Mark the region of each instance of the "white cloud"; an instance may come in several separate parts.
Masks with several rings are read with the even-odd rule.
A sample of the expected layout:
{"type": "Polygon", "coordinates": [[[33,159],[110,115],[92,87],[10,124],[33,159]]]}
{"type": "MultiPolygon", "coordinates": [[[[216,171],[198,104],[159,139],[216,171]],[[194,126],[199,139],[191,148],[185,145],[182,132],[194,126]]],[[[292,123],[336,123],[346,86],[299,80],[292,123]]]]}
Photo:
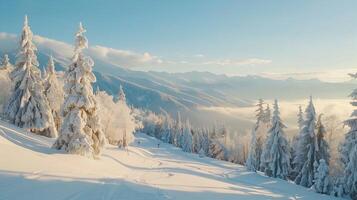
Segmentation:
{"type": "Polygon", "coordinates": [[[96,45],[89,48],[88,52],[92,57],[103,60],[112,64],[124,67],[140,67],[154,65],[158,65],[162,63],[163,61],[157,57],[150,54],[150,53],[146,52],[142,54],[136,52],[125,50],[114,49],[96,45]]]}
{"type": "Polygon", "coordinates": [[[269,78],[277,79],[281,79],[294,78],[299,80],[318,79],[322,81],[331,82],[338,82],[347,81],[351,79],[351,77],[347,74],[350,73],[355,73],[357,72],[356,68],[345,68],[343,69],[337,69],[321,71],[313,71],[303,72],[283,73],[274,73],[268,72],[258,73],[257,75],[269,78]]]}
{"type": "Polygon", "coordinates": [[[208,65],[227,66],[244,66],[259,65],[263,65],[272,63],[272,60],[256,58],[250,58],[246,59],[242,59],[238,60],[228,59],[219,60],[207,61],[200,64],[204,65],[208,65]]]}
{"type": "MultiPolygon", "coordinates": [[[[323,114],[323,117],[335,116],[340,123],[341,128],[343,125],[343,121],[349,118],[350,114],[353,110],[353,106],[349,102],[351,101],[348,99],[313,99],[317,114],[323,114]]],[[[279,105],[282,119],[284,123],[288,126],[287,130],[292,130],[297,129],[297,120],[298,106],[301,105],[304,109],[308,103],[308,99],[301,99],[303,100],[285,101],[279,101],[279,105]]],[[[215,112],[236,118],[248,120],[254,123],[255,121],[255,114],[256,106],[250,106],[248,107],[201,107],[198,109],[208,111],[215,112]]],[[[271,105],[274,102],[270,100],[271,101],[265,101],[271,105]]],[[[244,127],[249,129],[250,127],[244,127]]],[[[270,106],[271,108],[274,106],[270,106]]]]}
{"type": "MultiPolygon", "coordinates": [[[[115,49],[96,45],[94,46],[90,46],[87,51],[88,55],[95,59],[99,59],[99,60],[119,66],[128,68],[133,67],[145,67],[153,65],[159,65],[164,62],[158,57],[154,56],[147,52],[143,53],[139,53],[131,51],[125,50],[115,49]]],[[[34,37],[34,41],[40,51],[45,53],[54,55],[56,59],[64,62],[68,62],[71,57],[73,53],[73,45],[63,42],[41,36],[35,35],[34,37]]],[[[11,51],[16,49],[18,45],[16,44],[17,40],[17,36],[13,34],[6,33],[0,32],[0,45],[1,49],[7,51],[11,51]]]]}

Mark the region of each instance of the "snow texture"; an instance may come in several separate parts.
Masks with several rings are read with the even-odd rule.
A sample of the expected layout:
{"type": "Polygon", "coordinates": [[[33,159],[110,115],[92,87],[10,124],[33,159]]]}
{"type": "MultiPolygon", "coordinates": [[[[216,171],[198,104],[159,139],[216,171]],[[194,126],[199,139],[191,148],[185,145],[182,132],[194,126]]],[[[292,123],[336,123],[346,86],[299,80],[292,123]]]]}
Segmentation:
{"type": "Polygon", "coordinates": [[[4,122],[0,121],[0,199],[22,200],[20,199],[53,200],[95,200],[99,199],[104,200],[120,199],[141,200],[194,199],[217,200],[263,200],[270,199],[329,200],[338,199],[331,196],[322,195],[308,189],[283,180],[271,178],[247,171],[244,166],[212,159],[206,157],[202,158],[195,154],[187,153],[169,144],[162,144],[157,148],[158,140],[140,132],[133,143],[125,150],[110,145],[102,153],[101,159],[88,159],[82,156],[60,153],[56,150],[50,148],[54,140],[30,133],[4,122]]]}

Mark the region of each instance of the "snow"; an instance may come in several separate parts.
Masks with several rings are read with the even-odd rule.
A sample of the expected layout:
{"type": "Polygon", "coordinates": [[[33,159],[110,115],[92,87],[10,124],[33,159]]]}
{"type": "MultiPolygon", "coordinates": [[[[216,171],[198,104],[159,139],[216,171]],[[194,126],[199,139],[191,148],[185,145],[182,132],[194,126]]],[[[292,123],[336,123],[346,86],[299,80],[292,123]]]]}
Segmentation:
{"type": "Polygon", "coordinates": [[[108,199],[127,199],[134,200],[141,199],[145,200],[178,199],[261,199],[336,199],[332,197],[319,194],[308,189],[283,180],[271,178],[248,171],[243,166],[199,156],[195,154],[186,153],[168,144],[162,144],[157,149],[157,140],[144,134],[137,134],[134,143],[124,150],[110,145],[103,150],[101,158],[96,160],[73,154],[68,154],[51,148],[54,139],[32,134],[0,120],[0,199],[34,199],[38,200],[45,199],[59,200],[64,199],[83,199],[87,200],[108,199]]]}

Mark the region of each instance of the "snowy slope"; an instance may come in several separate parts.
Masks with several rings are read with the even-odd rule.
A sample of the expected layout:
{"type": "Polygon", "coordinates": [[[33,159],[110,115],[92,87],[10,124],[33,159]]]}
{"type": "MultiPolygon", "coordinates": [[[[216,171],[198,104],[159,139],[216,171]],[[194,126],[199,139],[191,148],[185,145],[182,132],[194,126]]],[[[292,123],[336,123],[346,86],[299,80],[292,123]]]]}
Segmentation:
{"type": "Polygon", "coordinates": [[[100,160],[92,160],[79,156],[66,154],[49,148],[54,140],[28,133],[4,122],[0,121],[0,200],[33,199],[39,200],[44,199],[83,199],[87,200],[108,199],[141,199],[145,200],[156,199],[236,199],[335,199],[328,196],[317,194],[307,189],[282,180],[269,178],[246,171],[242,166],[206,158],[200,158],[194,154],[188,154],[167,144],[160,144],[160,148],[157,148],[158,141],[143,134],[138,134],[135,143],[126,150],[122,150],[110,145],[104,152],[100,160]]]}

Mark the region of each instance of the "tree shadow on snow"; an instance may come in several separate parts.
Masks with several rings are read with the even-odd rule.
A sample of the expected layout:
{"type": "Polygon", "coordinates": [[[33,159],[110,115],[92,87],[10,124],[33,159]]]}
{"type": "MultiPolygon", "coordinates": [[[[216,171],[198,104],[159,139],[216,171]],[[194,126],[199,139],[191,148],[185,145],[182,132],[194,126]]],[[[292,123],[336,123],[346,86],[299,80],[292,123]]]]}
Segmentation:
{"type": "Polygon", "coordinates": [[[219,185],[211,187],[203,186],[187,186],[187,190],[179,186],[186,186],[179,183],[163,184],[158,185],[156,184],[149,185],[138,182],[131,182],[123,179],[101,178],[96,179],[92,178],[82,178],[61,176],[46,174],[20,172],[0,171],[0,199],[10,199],[14,200],[27,199],[33,199],[40,200],[44,199],[59,200],[70,199],[83,200],[98,200],[96,199],[109,200],[127,199],[134,200],[149,200],[172,199],[197,199],[202,198],[206,200],[213,199],[223,199],[227,200],[232,199],[254,199],[258,200],[263,199],[288,199],[289,197],[282,195],[276,194],[266,191],[259,191],[246,187],[219,188],[219,185]],[[171,188],[176,188],[180,187],[179,189],[164,189],[169,186],[171,188]],[[217,191],[212,191],[213,188],[217,191]]]}

